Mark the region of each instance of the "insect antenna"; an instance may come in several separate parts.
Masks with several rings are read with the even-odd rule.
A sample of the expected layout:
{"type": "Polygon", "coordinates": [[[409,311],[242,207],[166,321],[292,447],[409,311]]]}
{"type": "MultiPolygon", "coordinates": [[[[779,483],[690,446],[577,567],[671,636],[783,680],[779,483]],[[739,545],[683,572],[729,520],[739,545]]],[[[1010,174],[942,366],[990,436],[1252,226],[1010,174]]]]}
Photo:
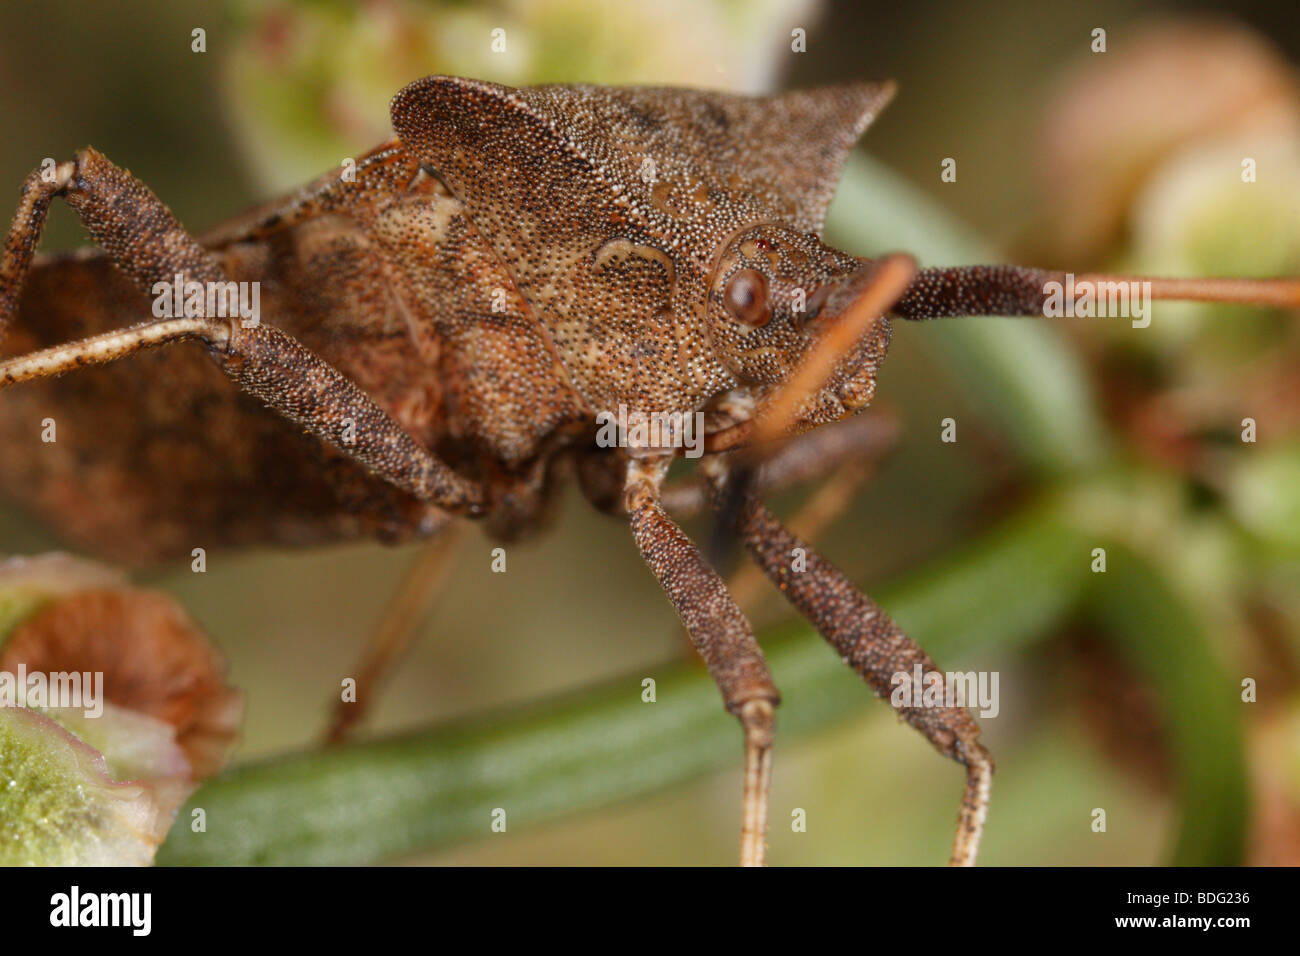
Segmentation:
{"type": "Polygon", "coordinates": [[[1289,277],[1252,279],[1236,278],[1168,279],[1100,273],[1075,274],[1009,265],[923,268],[891,311],[899,318],[917,320],[978,316],[1016,316],[1052,318],[1067,316],[1098,315],[1101,303],[1127,305],[1145,307],[1145,300],[1219,302],[1291,308],[1300,308],[1300,279],[1289,277]],[[1084,301],[1092,305],[1086,314],[1079,307],[1084,301]]]}

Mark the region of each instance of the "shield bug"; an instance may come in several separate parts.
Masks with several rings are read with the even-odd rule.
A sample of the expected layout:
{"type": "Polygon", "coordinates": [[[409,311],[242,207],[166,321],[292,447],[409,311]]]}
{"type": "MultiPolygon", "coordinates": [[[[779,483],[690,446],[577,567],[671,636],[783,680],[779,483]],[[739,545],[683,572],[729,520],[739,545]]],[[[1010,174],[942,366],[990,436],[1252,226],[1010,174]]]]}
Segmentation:
{"type": "MultiPolygon", "coordinates": [[[[1,477],[7,489],[84,547],[138,561],[183,555],[197,532],[220,545],[310,544],[368,535],[394,541],[433,535],[457,519],[480,521],[506,541],[542,527],[557,478],[575,472],[592,503],[625,516],[637,548],[673,604],[745,735],[741,863],[763,863],[777,691],[750,626],[720,577],[663,506],[668,465],[693,447],[716,504],[758,565],[878,695],[888,695],[897,674],[941,672],[883,610],[759,503],[761,453],[779,440],[796,456],[801,434],[850,416],[871,403],[894,321],[980,315],[1043,315],[1134,281],[1004,266],[922,269],[905,253],[867,259],[827,246],[819,232],[845,155],[893,94],[892,83],[863,83],[759,98],[683,89],[554,85],[520,89],[434,75],[407,86],[391,102],[395,136],[350,167],[196,239],[141,182],[91,148],[30,174],[0,260],[1,387],[11,408],[101,409],[99,430],[37,461],[9,453],[1,477]],[[58,196],[76,211],[100,251],[33,261],[49,205],[58,196]],[[191,343],[54,383],[53,377],[175,343],[191,343]],[[608,422],[628,423],[601,441],[608,422]]],[[[898,713],[967,772],[951,862],[973,864],[988,807],[993,764],[966,709],[917,703],[898,713]]],[[[1300,305],[1295,280],[1152,280],[1136,288],[1149,297],[1300,305]]]]}

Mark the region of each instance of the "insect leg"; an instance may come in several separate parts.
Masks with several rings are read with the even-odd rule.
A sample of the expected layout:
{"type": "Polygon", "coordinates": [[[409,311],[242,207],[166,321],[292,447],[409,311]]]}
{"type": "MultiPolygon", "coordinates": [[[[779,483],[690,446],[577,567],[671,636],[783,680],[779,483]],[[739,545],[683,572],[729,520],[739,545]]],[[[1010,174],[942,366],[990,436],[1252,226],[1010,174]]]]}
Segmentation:
{"type": "Polygon", "coordinates": [[[742,809],[741,866],[755,866],[764,864],[775,708],[780,699],[750,625],[728,593],[719,575],[706,563],[698,549],[659,505],[658,495],[670,458],[635,460],[629,463],[625,502],[633,534],[643,557],[667,594],[722,693],[727,710],[739,717],[745,734],[745,768],[742,809]]]}
{"type": "MultiPolygon", "coordinates": [[[[737,529],[751,555],[765,573],[879,697],[889,697],[898,686],[897,674],[910,680],[918,667],[923,675],[940,674],[947,700],[946,679],[925,652],[875,603],[799,537],[788,531],[755,497],[747,496],[740,507],[737,529]],[[803,570],[795,570],[792,555],[801,554],[803,570]]],[[[994,762],[979,740],[979,726],[962,706],[900,706],[899,714],[926,737],[937,750],[967,767],[967,779],[950,861],[954,865],[974,865],[987,812],[994,762]]],[[[721,502],[728,477],[725,464],[716,458],[705,462],[715,486],[715,499],[721,502]]]]}
{"type": "MultiPolygon", "coordinates": [[[[800,486],[845,467],[872,464],[884,457],[898,440],[899,422],[894,416],[873,408],[858,416],[799,435],[777,448],[757,466],[752,492],[760,496],[800,486]]],[[[709,509],[709,486],[699,471],[688,477],[664,487],[661,497],[662,506],[676,519],[689,518],[709,509]]]]}
{"type": "MultiPolygon", "coordinates": [[[[112,361],[144,348],[193,337],[205,343],[213,360],[240,387],[263,400],[267,405],[415,497],[459,514],[481,514],[484,508],[482,487],[460,475],[428,451],[355,384],[292,337],[268,325],[235,319],[197,316],[167,319],[59,346],[0,362],[0,389],[26,380],[56,375],[86,365],[112,361]]],[[[0,261],[0,308],[13,308],[51,196],[60,193],[77,213],[95,241],[106,249],[116,265],[147,293],[159,282],[227,283],[227,279],[210,253],[194,240],[148,187],[92,149],[80,150],[74,162],[56,167],[56,182],[37,185],[30,176],[0,261]]],[[[7,322],[8,313],[0,311],[0,328],[7,322]]]]}
{"type": "Polygon", "coordinates": [[[340,701],[336,704],[326,738],[328,743],[339,743],[346,739],[367,713],[383,678],[411,643],[429,607],[445,582],[448,565],[460,542],[464,524],[445,518],[443,528],[435,532],[433,539],[421,547],[388,603],[360,658],[349,672],[355,676],[355,701],[340,701]]]}
{"type": "Polygon", "coordinates": [[[51,200],[63,191],[75,173],[75,163],[65,162],[48,171],[41,169],[34,170],[25,180],[21,189],[19,204],[0,254],[0,344],[3,344],[8,325],[16,311],[23,284],[45,224],[51,200]]]}
{"type": "MultiPolygon", "coordinates": [[[[854,501],[860,488],[873,472],[873,464],[864,460],[851,460],[842,464],[808,499],[788,520],[789,529],[802,540],[815,542],[821,535],[854,501]]],[[[752,610],[764,592],[762,571],[753,564],[743,563],[728,577],[727,588],[740,607],[752,610]]]]}

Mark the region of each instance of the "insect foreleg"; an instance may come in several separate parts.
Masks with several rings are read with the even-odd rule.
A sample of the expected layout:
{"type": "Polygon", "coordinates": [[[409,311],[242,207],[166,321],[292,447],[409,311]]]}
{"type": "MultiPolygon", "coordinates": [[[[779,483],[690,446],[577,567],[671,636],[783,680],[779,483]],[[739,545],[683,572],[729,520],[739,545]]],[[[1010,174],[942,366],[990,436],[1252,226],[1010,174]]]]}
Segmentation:
{"type": "MultiPolygon", "coordinates": [[[[884,611],[803,540],[791,533],[756,499],[749,495],[741,504],[737,529],[751,556],[784,595],[805,616],[879,697],[892,698],[902,679],[911,681],[918,668],[928,684],[938,679],[944,705],[928,706],[918,687],[910,703],[898,708],[900,715],[927,738],[941,753],[967,766],[967,780],[951,857],[952,865],[974,865],[988,809],[993,761],[979,740],[979,725],[963,706],[949,706],[949,681],[926,654],[884,611]]],[[[715,500],[722,502],[728,477],[725,464],[719,459],[708,459],[705,465],[715,486],[715,500]]]]}
{"type": "MultiPolygon", "coordinates": [[[[841,466],[862,464],[869,466],[882,459],[892,450],[899,437],[900,424],[894,415],[873,411],[796,436],[776,449],[757,466],[751,491],[760,497],[800,486],[836,472],[841,466]]],[[[676,519],[690,518],[709,509],[709,486],[701,474],[697,472],[688,477],[664,487],[661,498],[662,506],[676,519]]]]}
{"type": "Polygon", "coordinates": [[[764,863],[775,707],[780,699],[750,625],[730,595],[718,574],[706,563],[698,549],[661,508],[657,495],[670,459],[636,460],[629,463],[625,502],[634,537],[645,560],[671,600],[681,620],[722,693],[727,710],[739,717],[745,734],[745,770],[742,811],[741,864],[753,866],[764,863]]]}

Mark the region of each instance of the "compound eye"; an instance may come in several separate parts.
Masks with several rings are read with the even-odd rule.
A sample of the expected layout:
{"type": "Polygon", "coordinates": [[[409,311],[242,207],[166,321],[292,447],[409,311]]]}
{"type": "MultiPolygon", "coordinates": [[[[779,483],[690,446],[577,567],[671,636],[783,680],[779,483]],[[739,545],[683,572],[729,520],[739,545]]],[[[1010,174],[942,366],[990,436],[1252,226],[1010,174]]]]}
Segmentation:
{"type": "Polygon", "coordinates": [[[768,289],[766,276],[754,270],[744,269],[735,273],[729,280],[724,291],[723,300],[724,307],[734,321],[749,328],[760,328],[772,318],[768,306],[768,289]]]}

